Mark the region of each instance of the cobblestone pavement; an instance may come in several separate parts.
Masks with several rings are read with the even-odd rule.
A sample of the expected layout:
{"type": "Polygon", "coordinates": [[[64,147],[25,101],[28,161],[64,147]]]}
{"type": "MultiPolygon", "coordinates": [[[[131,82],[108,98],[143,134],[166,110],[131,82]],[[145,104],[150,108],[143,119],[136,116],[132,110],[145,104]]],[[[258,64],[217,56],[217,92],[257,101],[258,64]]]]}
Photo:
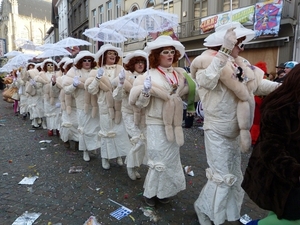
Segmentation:
{"type": "MultiPolygon", "coordinates": [[[[182,165],[192,166],[195,177],[186,175],[187,188],[171,199],[170,203],[166,205],[159,204],[151,210],[146,207],[142,197],[143,183],[147,170],[146,165],[140,168],[142,179],[133,182],[128,178],[125,166],[119,166],[113,161],[110,171],[103,170],[101,166],[101,160],[98,155],[91,156],[91,162],[83,162],[82,153],[65,149],[61,140],[56,136],[48,137],[46,130],[38,129],[33,132],[29,120],[24,120],[20,117],[14,115],[12,105],[4,101],[0,101],[0,184],[0,225],[11,225],[24,211],[42,213],[33,224],[48,225],[60,224],[67,225],[82,225],[93,214],[100,224],[142,224],[175,225],[179,224],[194,225],[199,224],[193,208],[193,204],[206,181],[204,170],[207,167],[202,132],[195,123],[192,128],[184,129],[185,137],[185,143],[181,150],[182,165]],[[131,214],[119,221],[109,214],[120,207],[108,199],[110,199],[132,210],[131,214]],[[33,185],[22,185],[18,184],[24,177],[39,176],[33,185]],[[141,208],[147,209],[156,214],[158,222],[151,221],[149,217],[144,215],[141,208]],[[82,172],[70,174],[69,169],[73,166],[82,166],[82,172]],[[43,140],[51,140],[51,143],[38,143],[43,140]]],[[[259,208],[245,195],[241,215],[247,214],[256,219],[266,216],[266,211],[259,208]]],[[[243,155],[242,166],[245,169],[249,155],[243,155]]],[[[238,222],[227,222],[223,224],[241,224],[238,222]]]]}

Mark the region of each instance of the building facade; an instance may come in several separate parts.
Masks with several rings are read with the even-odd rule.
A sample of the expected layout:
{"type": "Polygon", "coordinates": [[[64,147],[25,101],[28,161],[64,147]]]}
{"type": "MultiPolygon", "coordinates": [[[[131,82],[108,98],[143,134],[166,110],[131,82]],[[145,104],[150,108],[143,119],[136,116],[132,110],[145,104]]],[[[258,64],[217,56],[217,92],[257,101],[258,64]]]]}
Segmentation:
{"type": "Polygon", "coordinates": [[[52,12],[49,10],[51,6],[51,0],[34,0],[36,1],[28,0],[3,0],[2,3],[0,13],[0,38],[4,39],[6,43],[6,52],[16,50],[18,46],[16,45],[15,40],[22,39],[32,41],[36,45],[40,45],[44,43],[44,37],[46,36],[48,29],[52,26],[50,17],[52,12]]]}
{"type": "MultiPolygon", "coordinates": [[[[256,3],[265,2],[275,2],[271,0],[220,0],[216,1],[200,0],[191,0],[187,1],[183,0],[101,0],[97,1],[89,0],[69,0],[68,3],[68,28],[59,29],[59,33],[64,32],[61,30],[68,30],[68,36],[89,40],[93,45],[89,47],[89,51],[96,52],[103,43],[96,41],[90,40],[82,34],[85,29],[95,27],[107,21],[112,20],[137,10],[150,7],[159,10],[161,10],[178,15],[179,27],[174,27],[174,31],[178,38],[186,48],[186,57],[180,61],[180,66],[188,66],[193,59],[204,51],[205,47],[203,45],[204,39],[213,31],[203,32],[201,29],[203,19],[225,13],[231,12],[235,10],[250,7],[254,8],[256,3]]],[[[300,44],[298,38],[299,33],[298,16],[299,8],[297,0],[278,0],[277,2],[283,2],[283,6],[281,14],[280,28],[278,35],[259,37],[253,40],[245,46],[245,51],[241,54],[254,64],[258,61],[263,61],[267,62],[269,72],[273,71],[278,63],[290,60],[300,60],[300,44]]],[[[138,40],[130,39],[123,44],[114,44],[122,47],[125,54],[145,47],[147,41],[151,41],[151,37],[146,37],[144,40],[138,40]]],[[[253,28],[253,22],[244,24],[248,28],[253,28]]]]}
{"type": "MultiPolygon", "coordinates": [[[[68,0],[68,28],[68,32],[69,32],[68,36],[81,39],[84,40],[88,40],[88,38],[84,35],[83,34],[84,30],[89,28],[89,26],[90,2],[94,2],[93,1],[87,0],[68,0]]],[[[81,50],[87,50],[89,46],[80,46],[81,50]]]]}

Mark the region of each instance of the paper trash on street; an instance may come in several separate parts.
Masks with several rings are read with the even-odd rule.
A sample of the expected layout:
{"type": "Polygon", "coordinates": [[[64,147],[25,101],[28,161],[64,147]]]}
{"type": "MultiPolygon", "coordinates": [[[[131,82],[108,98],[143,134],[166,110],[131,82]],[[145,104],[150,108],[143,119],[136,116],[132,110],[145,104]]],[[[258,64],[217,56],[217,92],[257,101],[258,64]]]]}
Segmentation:
{"type": "Polygon", "coordinates": [[[39,143],[51,143],[53,141],[51,140],[43,140],[39,141],[39,143]]]}
{"type": "Polygon", "coordinates": [[[21,216],[16,219],[12,225],[32,225],[37,218],[42,214],[40,213],[28,213],[26,210],[26,212],[21,215],[21,216]]]}
{"type": "Polygon", "coordinates": [[[69,173],[77,173],[82,172],[82,166],[72,166],[71,168],[70,166],[69,173]]]}
{"type": "Polygon", "coordinates": [[[39,176],[34,176],[32,177],[25,177],[17,184],[23,184],[32,185],[38,177],[39,176]]]}
{"type": "Polygon", "coordinates": [[[95,216],[90,216],[89,219],[82,225],[100,225],[97,220],[95,216]]]}
{"type": "Polygon", "coordinates": [[[133,210],[131,210],[117,202],[109,198],[108,200],[120,206],[121,206],[121,207],[111,213],[110,214],[110,215],[119,220],[120,220],[125,217],[129,215],[132,211],[133,210]]]}
{"type": "Polygon", "coordinates": [[[185,166],[184,169],[186,174],[191,175],[189,176],[194,176],[194,172],[191,170],[191,166],[185,166]]]}

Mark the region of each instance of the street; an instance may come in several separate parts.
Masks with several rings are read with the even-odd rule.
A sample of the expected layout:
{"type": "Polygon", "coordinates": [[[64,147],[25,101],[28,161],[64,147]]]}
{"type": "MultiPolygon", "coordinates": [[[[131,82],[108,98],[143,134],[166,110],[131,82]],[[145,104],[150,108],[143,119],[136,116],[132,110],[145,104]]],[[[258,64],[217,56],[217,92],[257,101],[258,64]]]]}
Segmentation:
{"type": "MultiPolygon", "coordinates": [[[[101,164],[101,159],[99,155],[92,155],[90,162],[85,162],[82,158],[82,152],[73,151],[74,143],[70,143],[72,148],[68,150],[63,146],[63,142],[56,136],[48,137],[47,130],[39,129],[33,130],[29,119],[23,120],[21,116],[14,116],[12,104],[0,100],[0,145],[1,157],[0,166],[1,170],[0,179],[0,220],[2,225],[10,225],[25,212],[34,213],[41,213],[33,224],[46,225],[60,224],[65,225],[83,225],[88,218],[93,215],[100,224],[142,224],[175,225],[179,224],[194,225],[199,224],[193,205],[206,181],[205,170],[207,168],[202,131],[198,128],[199,124],[195,122],[193,128],[184,128],[185,143],[181,150],[182,166],[191,166],[194,176],[186,175],[186,190],[171,198],[170,204],[159,204],[154,208],[147,207],[143,199],[143,182],[148,169],[145,165],[139,169],[142,179],[135,181],[129,179],[125,166],[118,166],[116,162],[112,161],[110,170],[103,170],[101,164]],[[132,210],[130,214],[119,220],[109,214],[122,206],[132,210]],[[24,177],[34,177],[38,177],[32,185],[18,184],[24,177]],[[71,166],[76,166],[77,171],[69,173],[71,166]]],[[[259,208],[245,195],[241,215],[248,214],[251,218],[256,219],[264,217],[267,212],[259,208]]],[[[247,164],[249,154],[243,154],[242,161],[243,172],[247,164]]],[[[238,222],[227,222],[223,224],[241,224],[238,222]]]]}

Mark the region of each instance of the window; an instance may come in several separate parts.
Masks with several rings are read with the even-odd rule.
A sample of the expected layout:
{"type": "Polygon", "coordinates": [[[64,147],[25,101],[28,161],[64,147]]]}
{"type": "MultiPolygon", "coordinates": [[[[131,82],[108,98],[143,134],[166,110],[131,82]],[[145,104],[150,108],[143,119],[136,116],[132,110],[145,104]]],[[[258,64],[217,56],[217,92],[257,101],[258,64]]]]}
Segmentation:
{"type": "Polygon", "coordinates": [[[37,45],[42,45],[43,41],[43,34],[41,30],[39,29],[34,29],[33,38],[33,43],[37,45]]]}
{"type": "Polygon", "coordinates": [[[74,27],[78,24],[77,21],[77,17],[76,13],[77,15],[77,11],[75,8],[73,16],[74,20],[74,26],[72,27],[74,27]]]}
{"type": "Polygon", "coordinates": [[[106,4],[107,8],[106,6],[107,10],[107,21],[113,20],[112,19],[112,2],[110,1],[109,0],[106,4]]]}
{"type": "Polygon", "coordinates": [[[193,30],[199,30],[200,28],[200,22],[201,24],[200,18],[206,17],[207,15],[207,10],[208,12],[207,4],[208,6],[207,0],[194,0],[194,16],[195,20],[194,21],[194,25],[193,30]]]}
{"type": "Polygon", "coordinates": [[[135,4],[131,9],[130,12],[134,12],[134,11],[138,10],[138,8],[135,4]]]}
{"type": "Polygon", "coordinates": [[[89,9],[88,0],[85,0],[84,5],[85,14],[84,17],[87,18],[89,17],[89,9]]]}
{"type": "Polygon", "coordinates": [[[148,0],[146,4],[146,8],[149,8],[154,6],[154,0],[148,0]]]}
{"type": "MultiPolygon", "coordinates": [[[[224,0],[223,9],[224,13],[226,11],[230,11],[231,9],[231,8],[230,4],[231,0],[224,0]]],[[[236,9],[239,8],[239,0],[232,0],[232,9],[236,9]]]]}
{"type": "Polygon", "coordinates": [[[29,38],[29,32],[28,28],[24,26],[21,31],[20,38],[28,40],[29,38]]]}
{"type": "Polygon", "coordinates": [[[116,18],[118,18],[122,16],[121,13],[121,0],[115,0],[116,2],[116,18]]]}
{"type": "Polygon", "coordinates": [[[83,19],[82,18],[82,5],[80,4],[78,8],[78,15],[79,13],[78,18],[79,22],[78,20],[79,24],[83,19]]]}
{"type": "Polygon", "coordinates": [[[103,5],[102,5],[98,7],[98,12],[99,18],[98,19],[98,23],[101,24],[105,21],[103,21],[103,16],[104,12],[103,5]]]}
{"type": "Polygon", "coordinates": [[[164,0],[163,5],[163,10],[166,12],[170,13],[174,13],[173,0],[164,0]]]}
{"type": "Polygon", "coordinates": [[[95,9],[93,10],[92,11],[92,27],[96,27],[96,9],[95,9]]]}

